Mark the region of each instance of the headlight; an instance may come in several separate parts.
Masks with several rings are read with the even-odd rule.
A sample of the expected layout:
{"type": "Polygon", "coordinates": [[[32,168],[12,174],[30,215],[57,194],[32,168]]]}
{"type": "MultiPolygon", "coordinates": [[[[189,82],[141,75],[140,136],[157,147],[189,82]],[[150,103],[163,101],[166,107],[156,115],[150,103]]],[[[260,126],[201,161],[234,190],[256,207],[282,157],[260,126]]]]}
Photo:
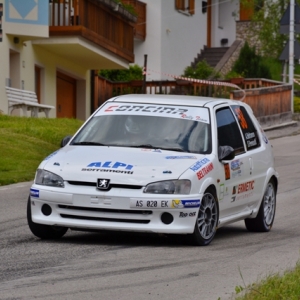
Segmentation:
{"type": "Polygon", "coordinates": [[[163,181],[152,183],[146,186],[144,193],[159,194],[190,194],[191,184],[190,180],[170,180],[168,181],[163,181]]]}
{"type": "Polygon", "coordinates": [[[43,185],[47,186],[60,187],[64,187],[64,180],[59,176],[46,170],[38,169],[36,173],[35,180],[35,184],[43,185]]]}

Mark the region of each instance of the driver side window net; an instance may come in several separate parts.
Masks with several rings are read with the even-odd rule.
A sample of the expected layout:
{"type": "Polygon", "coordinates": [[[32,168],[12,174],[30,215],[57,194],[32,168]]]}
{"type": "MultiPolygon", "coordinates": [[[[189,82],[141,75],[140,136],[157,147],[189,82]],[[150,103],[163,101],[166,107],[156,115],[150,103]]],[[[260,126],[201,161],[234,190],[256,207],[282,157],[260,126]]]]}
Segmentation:
{"type": "Polygon", "coordinates": [[[217,127],[218,133],[218,140],[219,146],[230,146],[235,150],[235,154],[243,153],[245,152],[243,140],[237,123],[230,109],[228,108],[223,108],[225,109],[221,109],[216,112],[217,127]]]}

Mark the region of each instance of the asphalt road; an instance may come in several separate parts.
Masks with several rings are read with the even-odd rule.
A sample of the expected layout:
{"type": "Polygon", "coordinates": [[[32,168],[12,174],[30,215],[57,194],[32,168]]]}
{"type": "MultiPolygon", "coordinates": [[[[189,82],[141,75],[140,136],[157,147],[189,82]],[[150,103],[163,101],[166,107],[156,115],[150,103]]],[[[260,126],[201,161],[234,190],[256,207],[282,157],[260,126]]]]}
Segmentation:
{"type": "MultiPolygon", "coordinates": [[[[178,299],[197,299],[206,300],[229,299],[237,286],[243,286],[259,280],[264,277],[294,267],[299,258],[300,239],[299,228],[300,203],[299,199],[300,159],[300,134],[270,140],[274,149],[277,170],[280,174],[280,183],[277,198],[277,210],[273,229],[268,233],[247,233],[243,221],[220,229],[209,247],[197,247],[185,245],[183,239],[167,238],[162,236],[120,233],[85,233],[70,231],[59,241],[42,241],[34,237],[27,227],[26,214],[26,206],[30,182],[0,187],[0,300],[34,299],[57,300],[62,299],[83,300],[93,299],[126,300],[155,299],[171,300],[178,299]]],[[[271,131],[268,136],[277,135],[271,131]]]]}

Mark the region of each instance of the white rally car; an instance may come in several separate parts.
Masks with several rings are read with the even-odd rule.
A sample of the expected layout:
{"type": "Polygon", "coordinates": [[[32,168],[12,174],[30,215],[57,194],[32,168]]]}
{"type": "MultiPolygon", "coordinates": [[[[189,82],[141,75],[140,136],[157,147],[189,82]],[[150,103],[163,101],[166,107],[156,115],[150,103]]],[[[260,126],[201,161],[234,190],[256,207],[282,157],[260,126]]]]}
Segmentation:
{"type": "Polygon", "coordinates": [[[28,224],[33,234],[41,239],[53,239],[62,237],[69,228],[76,230],[110,230],[189,235],[196,245],[208,245],[213,239],[218,228],[233,222],[244,220],[246,227],[249,231],[267,232],[271,229],[275,215],[278,175],[274,167],[274,159],[271,145],[247,104],[234,100],[189,96],[159,95],[126,95],[113,98],[104,103],[84,124],[73,137],[63,142],[62,148],[53,153],[43,160],[37,170],[34,182],[30,190],[27,209],[28,224]]]}

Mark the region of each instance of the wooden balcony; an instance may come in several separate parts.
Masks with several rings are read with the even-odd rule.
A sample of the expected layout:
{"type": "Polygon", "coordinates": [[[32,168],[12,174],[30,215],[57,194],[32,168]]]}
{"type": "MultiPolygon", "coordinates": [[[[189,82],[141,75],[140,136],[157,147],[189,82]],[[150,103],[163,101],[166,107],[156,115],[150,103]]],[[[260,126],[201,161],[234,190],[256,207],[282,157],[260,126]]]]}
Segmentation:
{"type": "Polygon", "coordinates": [[[137,14],[137,21],[134,26],[134,38],[140,40],[144,41],[146,38],[146,3],[136,0],[125,0],[121,1],[125,4],[128,4],[132,6],[136,12],[137,14]]]}
{"type": "MultiPolygon", "coordinates": [[[[59,41],[63,38],[68,39],[76,37],[88,42],[88,44],[95,45],[99,48],[105,51],[109,51],[110,55],[115,56],[128,63],[134,62],[134,28],[137,18],[122,7],[117,7],[117,4],[111,0],[52,0],[50,4],[49,14],[50,14],[49,34],[50,38],[60,38],[59,41]]],[[[61,46],[58,54],[64,51],[70,55],[70,47],[65,47],[65,51],[61,46]]],[[[52,44],[55,43],[55,39],[53,39],[52,44]]]]}

